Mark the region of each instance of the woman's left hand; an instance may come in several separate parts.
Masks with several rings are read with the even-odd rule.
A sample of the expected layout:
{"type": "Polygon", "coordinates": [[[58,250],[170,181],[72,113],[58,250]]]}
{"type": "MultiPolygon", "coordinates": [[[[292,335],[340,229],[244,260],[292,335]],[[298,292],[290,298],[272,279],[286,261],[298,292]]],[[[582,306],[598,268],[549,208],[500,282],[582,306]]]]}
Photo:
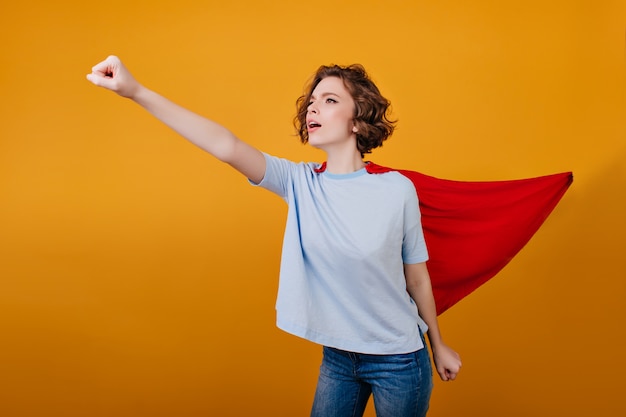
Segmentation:
{"type": "Polygon", "coordinates": [[[437,372],[443,381],[451,381],[456,379],[462,365],[459,354],[443,343],[440,343],[437,347],[433,347],[433,358],[437,372]]]}

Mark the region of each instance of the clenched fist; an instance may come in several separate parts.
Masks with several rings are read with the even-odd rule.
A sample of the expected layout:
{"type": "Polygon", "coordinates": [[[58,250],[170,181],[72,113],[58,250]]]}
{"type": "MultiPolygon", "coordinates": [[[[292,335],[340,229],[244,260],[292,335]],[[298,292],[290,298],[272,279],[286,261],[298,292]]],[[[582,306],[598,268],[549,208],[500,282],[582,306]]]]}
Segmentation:
{"type": "Polygon", "coordinates": [[[137,93],[141,86],[126,68],[118,57],[111,55],[101,62],[97,64],[92,68],[92,72],[85,77],[94,84],[115,92],[121,96],[132,99],[137,93]]]}

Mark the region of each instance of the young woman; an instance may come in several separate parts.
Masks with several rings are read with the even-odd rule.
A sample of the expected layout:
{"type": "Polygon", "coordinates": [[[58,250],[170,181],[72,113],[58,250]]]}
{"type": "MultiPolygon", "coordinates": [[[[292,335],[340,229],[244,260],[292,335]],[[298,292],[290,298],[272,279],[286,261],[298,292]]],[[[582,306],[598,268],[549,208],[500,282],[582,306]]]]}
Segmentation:
{"type": "Polygon", "coordinates": [[[428,257],[421,226],[417,196],[413,184],[397,172],[369,173],[363,158],[392,134],[394,125],[388,118],[389,102],[382,95],[361,66],[323,66],[318,70],[305,94],[298,99],[298,111],[295,121],[301,140],[324,151],[327,157],[325,164],[295,163],[265,154],[235,137],[228,129],[179,106],[138,83],[116,56],[111,56],[95,66],[87,77],[92,83],[131,99],[190,141],[243,174],[253,184],[266,188],[285,199],[289,207],[283,247],[277,308],[277,325],[283,330],[322,345],[324,354],[311,415],[318,417],[361,416],[371,394],[378,417],[424,416],[427,412],[432,385],[432,369],[423,334],[427,333],[438,374],[443,381],[454,380],[461,367],[460,357],[443,342],[438,326],[429,274],[425,263],[428,257]]]}

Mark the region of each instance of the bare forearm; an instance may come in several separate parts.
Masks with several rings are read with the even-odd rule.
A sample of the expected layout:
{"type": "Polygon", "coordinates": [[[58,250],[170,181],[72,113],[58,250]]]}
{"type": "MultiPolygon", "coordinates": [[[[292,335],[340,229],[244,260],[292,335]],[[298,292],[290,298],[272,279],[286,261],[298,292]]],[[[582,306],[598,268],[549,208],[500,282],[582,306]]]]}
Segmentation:
{"type": "Polygon", "coordinates": [[[432,287],[428,270],[425,263],[418,264],[405,264],[405,274],[407,290],[417,305],[419,313],[422,318],[429,326],[428,335],[432,350],[437,371],[441,378],[446,381],[455,379],[461,367],[461,361],[459,355],[444,343],[441,336],[438,324],[434,297],[432,291],[432,287]]]}
{"type": "Polygon", "coordinates": [[[238,139],[226,128],[217,123],[192,112],[147,88],[140,86],[130,98],[166,125],[191,142],[222,161],[228,162],[236,142],[238,139]]]}
{"type": "Polygon", "coordinates": [[[407,289],[411,297],[417,305],[420,316],[428,326],[428,336],[432,349],[435,350],[442,342],[442,338],[439,327],[437,318],[435,301],[433,295],[430,279],[421,279],[407,284],[407,289]]]}
{"type": "Polygon", "coordinates": [[[248,178],[257,183],[263,179],[265,171],[265,158],[260,151],[235,137],[229,130],[219,124],[192,112],[156,93],[144,87],[138,83],[118,58],[112,55],[93,67],[91,73],[87,75],[87,79],[96,85],[115,92],[119,95],[133,100],[161,121],[188,140],[214,156],[220,160],[229,164],[248,178]]]}

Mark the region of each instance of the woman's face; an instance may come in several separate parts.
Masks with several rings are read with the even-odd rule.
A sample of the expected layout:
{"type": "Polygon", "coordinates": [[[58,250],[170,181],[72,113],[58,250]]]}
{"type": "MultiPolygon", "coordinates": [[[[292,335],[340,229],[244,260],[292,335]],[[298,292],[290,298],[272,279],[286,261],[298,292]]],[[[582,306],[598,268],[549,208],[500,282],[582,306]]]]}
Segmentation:
{"type": "Polygon", "coordinates": [[[320,81],[313,91],[306,118],[308,134],[310,144],[327,152],[336,147],[343,146],[352,142],[356,147],[356,130],[354,122],[355,103],[351,95],[340,78],[334,77],[327,77],[320,81]]]}

